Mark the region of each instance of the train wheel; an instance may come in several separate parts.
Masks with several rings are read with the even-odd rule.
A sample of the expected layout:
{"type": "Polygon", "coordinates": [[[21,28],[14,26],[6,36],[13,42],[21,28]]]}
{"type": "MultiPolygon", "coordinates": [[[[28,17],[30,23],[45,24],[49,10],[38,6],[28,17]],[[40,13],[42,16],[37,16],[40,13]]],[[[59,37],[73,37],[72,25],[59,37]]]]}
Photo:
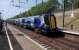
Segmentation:
{"type": "Polygon", "coordinates": [[[23,28],[26,28],[26,26],[23,26],[23,28]]]}
{"type": "Polygon", "coordinates": [[[38,33],[42,33],[42,32],[39,28],[38,33]]]}
{"type": "Polygon", "coordinates": [[[41,31],[42,30],[38,29],[33,30],[37,33],[41,33],[41,31]]]}
{"type": "Polygon", "coordinates": [[[34,29],[35,32],[38,33],[38,29],[34,29]]]}

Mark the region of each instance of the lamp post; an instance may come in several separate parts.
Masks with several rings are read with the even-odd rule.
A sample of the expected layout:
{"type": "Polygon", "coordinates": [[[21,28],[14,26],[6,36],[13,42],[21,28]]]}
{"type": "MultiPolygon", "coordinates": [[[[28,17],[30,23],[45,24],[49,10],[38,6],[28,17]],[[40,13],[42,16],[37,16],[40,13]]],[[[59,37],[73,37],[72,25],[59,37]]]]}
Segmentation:
{"type": "Polygon", "coordinates": [[[1,19],[1,15],[2,13],[0,11],[0,21],[1,19]]]}
{"type": "Polygon", "coordinates": [[[37,6],[37,0],[35,1],[36,3],[36,8],[37,6]]]}
{"type": "Polygon", "coordinates": [[[68,1],[71,5],[71,17],[70,15],[71,18],[74,17],[73,6],[73,2],[69,1],[68,1]]]}
{"type": "Polygon", "coordinates": [[[21,0],[19,0],[19,9],[20,13],[19,17],[21,17],[21,13],[20,8],[21,8],[20,4],[21,0]]]}
{"type": "Polygon", "coordinates": [[[73,2],[72,5],[71,17],[74,17],[73,6],[73,2]]]}
{"type": "MultiPolygon", "coordinates": [[[[43,15],[44,13],[44,8],[42,11],[43,15]]],[[[42,1],[42,8],[43,6],[43,0],[42,1]]]]}
{"type": "Polygon", "coordinates": [[[0,10],[0,20],[4,19],[2,18],[2,14],[4,11],[5,10],[0,10]]]}
{"type": "Polygon", "coordinates": [[[64,28],[64,23],[65,11],[65,0],[61,0],[63,1],[63,30],[64,28]]]}

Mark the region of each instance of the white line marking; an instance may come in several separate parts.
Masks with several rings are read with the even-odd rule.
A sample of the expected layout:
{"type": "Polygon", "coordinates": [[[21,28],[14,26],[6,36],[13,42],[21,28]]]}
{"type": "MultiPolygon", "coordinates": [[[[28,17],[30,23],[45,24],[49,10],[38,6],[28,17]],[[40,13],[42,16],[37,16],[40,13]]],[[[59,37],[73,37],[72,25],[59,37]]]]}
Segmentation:
{"type": "Polygon", "coordinates": [[[37,45],[45,50],[47,50],[47,48],[45,48],[35,41],[28,37],[29,36],[24,35],[24,37],[28,39],[37,45]]]}
{"type": "Polygon", "coordinates": [[[5,27],[6,33],[9,45],[10,49],[10,50],[14,50],[13,49],[9,36],[7,30],[5,25],[5,27]]]}
{"type": "Polygon", "coordinates": [[[40,47],[45,50],[46,50],[48,49],[44,47],[35,41],[33,40],[28,36],[24,33],[15,28],[17,32],[23,33],[24,37],[31,41],[40,47]]]}
{"type": "Polygon", "coordinates": [[[72,34],[79,35],[79,33],[70,31],[62,31],[64,32],[72,34]]]}

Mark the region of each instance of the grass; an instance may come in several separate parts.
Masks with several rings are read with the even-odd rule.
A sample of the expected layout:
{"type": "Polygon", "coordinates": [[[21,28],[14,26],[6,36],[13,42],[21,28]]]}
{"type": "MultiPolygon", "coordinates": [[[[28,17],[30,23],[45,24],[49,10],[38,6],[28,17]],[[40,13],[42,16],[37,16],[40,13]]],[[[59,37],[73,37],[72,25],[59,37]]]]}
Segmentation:
{"type": "MultiPolygon", "coordinates": [[[[65,18],[64,22],[65,28],[68,28],[66,29],[71,30],[71,25],[73,25],[73,30],[79,30],[79,11],[77,11],[77,14],[75,11],[74,16],[72,19],[69,15],[66,15],[64,18],[65,18]]],[[[56,16],[57,21],[57,25],[58,27],[62,27],[63,26],[63,17],[61,16],[56,16]]]]}

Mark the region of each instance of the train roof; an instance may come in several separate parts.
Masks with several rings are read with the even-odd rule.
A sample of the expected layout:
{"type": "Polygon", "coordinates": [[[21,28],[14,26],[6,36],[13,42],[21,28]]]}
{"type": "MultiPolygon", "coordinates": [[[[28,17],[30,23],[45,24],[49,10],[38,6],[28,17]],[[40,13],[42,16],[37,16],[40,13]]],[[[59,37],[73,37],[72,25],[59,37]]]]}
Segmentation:
{"type": "Polygon", "coordinates": [[[34,19],[36,17],[44,16],[44,13],[43,15],[39,15],[33,16],[25,17],[14,19],[9,19],[12,20],[16,20],[27,19],[34,19]]]}

